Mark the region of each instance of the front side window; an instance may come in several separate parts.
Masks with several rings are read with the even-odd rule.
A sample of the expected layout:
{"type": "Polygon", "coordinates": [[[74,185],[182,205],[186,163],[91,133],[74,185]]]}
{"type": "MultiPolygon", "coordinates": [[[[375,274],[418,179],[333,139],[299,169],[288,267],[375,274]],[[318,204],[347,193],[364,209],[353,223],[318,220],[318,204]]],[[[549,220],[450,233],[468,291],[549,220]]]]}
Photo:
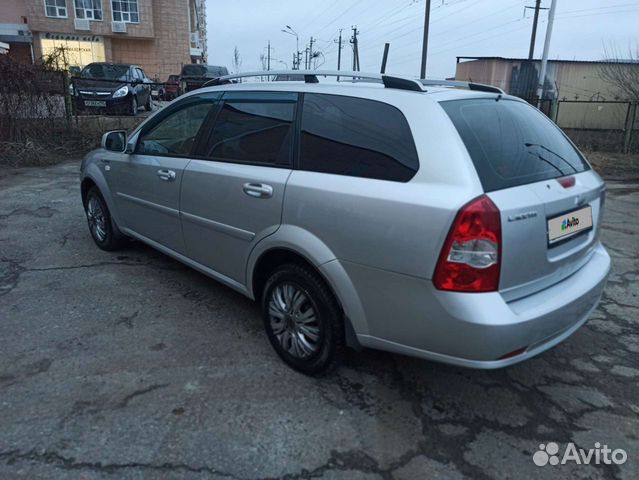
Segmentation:
{"type": "Polygon", "coordinates": [[[419,163],[413,138],[405,117],[397,108],[381,102],[359,98],[320,94],[305,94],[302,117],[301,156],[301,168],[305,170],[351,176],[405,182],[411,179],[419,168],[419,163]]]}
{"type": "Polygon", "coordinates": [[[167,156],[188,156],[194,144],[198,133],[207,116],[216,103],[210,101],[203,103],[198,103],[186,106],[170,114],[141,135],[137,146],[136,153],[143,154],[167,156]]]}
{"type": "Polygon", "coordinates": [[[217,116],[214,128],[207,142],[203,153],[204,157],[214,160],[270,165],[289,166],[290,162],[293,133],[293,122],[297,97],[294,93],[265,92],[263,93],[247,93],[225,94],[223,107],[217,116]]]}
{"type": "Polygon", "coordinates": [[[76,18],[80,19],[97,20],[102,20],[102,5],[101,0],[75,0],[75,12],[76,18]]]}
{"type": "Polygon", "coordinates": [[[113,21],[120,21],[130,23],[139,23],[139,15],[138,0],[112,0],[112,11],[113,21]]]}
{"type": "Polygon", "coordinates": [[[61,18],[67,18],[68,15],[67,12],[66,0],[44,0],[45,8],[45,12],[47,17],[61,18]]]}

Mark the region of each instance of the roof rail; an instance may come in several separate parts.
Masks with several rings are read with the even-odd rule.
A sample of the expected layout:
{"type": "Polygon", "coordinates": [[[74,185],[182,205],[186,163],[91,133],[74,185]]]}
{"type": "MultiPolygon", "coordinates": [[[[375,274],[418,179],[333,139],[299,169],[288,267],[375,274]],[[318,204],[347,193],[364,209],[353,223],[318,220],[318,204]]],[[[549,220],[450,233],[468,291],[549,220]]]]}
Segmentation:
{"type": "Polygon", "coordinates": [[[383,74],[369,73],[354,71],[333,71],[311,70],[272,70],[268,71],[262,71],[246,72],[228,75],[211,80],[205,83],[204,86],[211,86],[227,84],[236,79],[250,77],[262,77],[282,75],[290,75],[303,76],[306,83],[319,83],[318,77],[337,77],[339,81],[366,82],[383,83],[386,88],[390,88],[423,92],[424,90],[418,80],[404,77],[397,77],[383,74]],[[352,80],[344,80],[348,78],[352,80]]]}
{"type": "Polygon", "coordinates": [[[366,82],[382,83],[387,88],[397,89],[421,92],[425,91],[423,86],[445,86],[461,88],[466,88],[472,90],[506,94],[503,90],[494,86],[462,81],[418,79],[383,74],[354,71],[292,70],[272,70],[268,71],[258,71],[238,73],[224,76],[206,82],[203,86],[211,86],[227,84],[236,79],[250,77],[265,77],[281,75],[290,75],[303,76],[305,83],[319,83],[318,77],[337,77],[339,81],[366,82]],[[344,78],[351,78],[345,81],[344,78]]]}
{"type": "Polygon", "coordinates": [[[419,81],[425,86],[447,86],[461,88],[466,88],[470,90],[489,92],[504,94],[507,94],[500,88],[495,86],[464,81],[448,80],[438,80],[420,79],[419,81]]]}

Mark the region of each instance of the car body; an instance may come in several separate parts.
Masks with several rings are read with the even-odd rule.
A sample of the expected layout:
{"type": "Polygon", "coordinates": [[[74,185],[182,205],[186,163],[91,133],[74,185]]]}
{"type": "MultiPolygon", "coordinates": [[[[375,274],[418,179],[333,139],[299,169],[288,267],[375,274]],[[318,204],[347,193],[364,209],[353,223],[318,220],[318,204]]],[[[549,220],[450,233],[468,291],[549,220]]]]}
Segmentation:
{"type": "Polygon", "coordinates": [[[202,87],[205,83],[229,74],[226,67],[201,64],[187,64],[182,67],[179,79],[179,93],[180,95],[202,87]]]}
{"type": "Polygon", "coordinates": [[[163,88],[163,100],[171,100],[176,99],[178,95],[179,81],[180,75],[170,75],[167,79],[163,88]]]}
{"type": "Polygon", "coordinates": [[[293,367],[310,374],[323,370],[295,361],[295,347],[286,332],[293,328],[294,285],[311,298],[319,284],[313,305],[318,317],[342,314],[343,325],[337,328],[347,345],[369,347],[467,367],[487,369],[507,366],[534,356],[567,338],[585,322],[602,294],[611,260],[598,238],[606,186],[567,137],[538,110],[518,98],[499,93],[436,86],[416,87],[412,80],[391,84],[274,82],[207,87],[187,95],[145,121],[129,138],[104,136],[120,144],[90,153],[82,163],[83,200],[91,187],[100,190],[116,233],[138,239],[256,300],[261,301],[268,335],[279,355],[293,367]],[[277,271],[281,264],[298,265],[312,281],[305,282],[296,271],[277,271]],[[277,350],[283,334],[292,355],[277,350]],[[322,300],[332,296],[335,302],[322,310],[322,300]],[[278,291],[278,275],[288,279],[278,291]],[[197,127],[183,127],[196,118],[197,127]]]}
{"type": "Polygon", "coordinates": [[[72,85],[75,102],[75,106],[79,111],[117,113],[135,115],[140,107],[144,106],[146,110],[150,111],[152,107],[151,89],[150,85],[152,81],[147,77],[142,68],[136,65],[97,62],[90,64],[83,68],[78,77],[74,77],[72,85]]]}

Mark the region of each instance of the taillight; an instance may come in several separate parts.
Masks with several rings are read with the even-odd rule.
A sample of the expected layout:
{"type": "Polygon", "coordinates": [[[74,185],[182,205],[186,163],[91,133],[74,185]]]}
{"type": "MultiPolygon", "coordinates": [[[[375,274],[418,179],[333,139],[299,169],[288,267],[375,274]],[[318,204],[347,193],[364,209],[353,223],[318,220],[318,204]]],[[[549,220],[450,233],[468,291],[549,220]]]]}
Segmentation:
{"type": "Polygon", "coordinates": [[[440,254],[433,278],[434,286],[441,290],[469,292],[480,292],[497,291],[499,282],[501,249],[501,230],[500,213],[498,209],[488,196],[482,195],[463,206],[457,214],[440,254]]]}

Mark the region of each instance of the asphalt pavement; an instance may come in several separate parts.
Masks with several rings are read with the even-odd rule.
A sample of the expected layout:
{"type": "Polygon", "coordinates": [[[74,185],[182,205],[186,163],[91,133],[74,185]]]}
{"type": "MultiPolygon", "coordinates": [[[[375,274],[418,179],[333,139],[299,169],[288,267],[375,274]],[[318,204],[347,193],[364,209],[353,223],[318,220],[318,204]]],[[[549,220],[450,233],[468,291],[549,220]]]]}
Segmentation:
{"type": "Polygon", "coordinates": [[[325,379],[308,378],[285,367],[267,342],[257,307],[246,298],[138,242],[114,254],[98,250],[90,239],[80,200],[77,161],[42,169],[8,170],[0,173],[0,479],[251,479],[256,478],[389,479],[534,478],[639,479],[639,300],[637,284],[639,180],[609,181],[602,239],[613,259],[613,270],[601,303],[589,322],[566,342],[530,361],[498,371],[473,371],[376,351],[349,354],[343,367],[325,379]],[[571,442],[577,449],[620,448],[628,455],[623,465],[573,461],[552,466],[555,443],[561,457],[571,442]]]}

